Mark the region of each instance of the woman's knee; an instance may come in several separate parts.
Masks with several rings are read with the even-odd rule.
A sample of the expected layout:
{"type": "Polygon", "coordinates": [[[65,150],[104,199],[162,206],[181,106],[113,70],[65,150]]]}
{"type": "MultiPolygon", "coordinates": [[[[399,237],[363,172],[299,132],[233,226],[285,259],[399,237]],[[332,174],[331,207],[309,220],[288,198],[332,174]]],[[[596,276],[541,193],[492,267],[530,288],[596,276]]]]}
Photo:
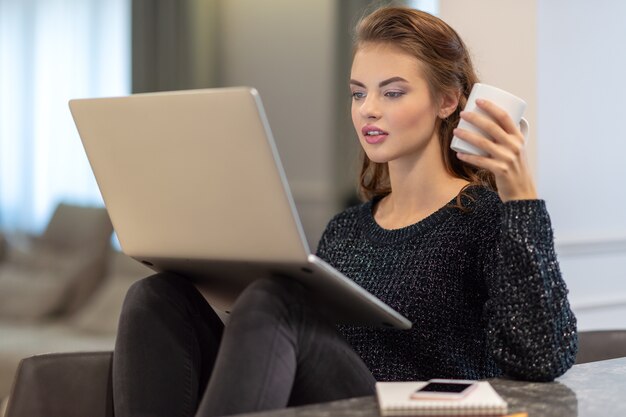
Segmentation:
{"type": "Polygon", "coordinates": [[[233,314],[244,311],[266,312],[275,313],[286,313],[293,306],[298,304],[303,290],[300,284],[292,280],[285,278],[263,278],[256,280],[248,286],[239,296],[233,308],[233,314]]]}
{"type": "Polygon", "coordinates": [[[164,273],[158,273],[153,275],[139,280],[132,284],[127,292],[124,303],[124,310],[137,308],[144,309],[158,309],[163,308],[168,305],[186,305],[189,301],[189,295],[191,291],[195,291],[195,288],[186,288],[193,285],[183,278],[172,274],[164,273]]]}
{"type": "Polygon", "coordinates": [[[269,298],[277,299],[287,303],[295,302],[301,298],[305,288],[297,280],[282,277],[273,277],[258,279],[252,283],[242,292],[241,296],[245,297],[250,296],[261,300],[269,298]]]}

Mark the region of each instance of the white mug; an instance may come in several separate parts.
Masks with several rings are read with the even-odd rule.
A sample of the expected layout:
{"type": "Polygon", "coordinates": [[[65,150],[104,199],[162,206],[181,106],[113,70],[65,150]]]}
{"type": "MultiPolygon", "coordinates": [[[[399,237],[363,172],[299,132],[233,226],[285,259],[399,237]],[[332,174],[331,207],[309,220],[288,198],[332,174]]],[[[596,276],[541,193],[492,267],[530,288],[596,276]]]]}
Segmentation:
{"type": "MultiPolygon", "coordinates": [[[[476,82],[473,87],[464,110],[476,112],[491,117],[482,110],[478,108],[475,101],[479,98],[489,100],[507,112],[515,123],[520,124],[520,129],[526,140],[528,136],[529,126],[528,121],[522,117],[527,105],[525,101],[518,97],[508,92],[493,86],[476,82]]],[[[489,155],[485,151],[459,138],[455,134],[450,146],[454,151],[483,156],[489,155]]],[[[492,139],[485,132],[466,121],[461,119],[458,125],[458,128],[477,133],[487,138],[492,139]]]]}

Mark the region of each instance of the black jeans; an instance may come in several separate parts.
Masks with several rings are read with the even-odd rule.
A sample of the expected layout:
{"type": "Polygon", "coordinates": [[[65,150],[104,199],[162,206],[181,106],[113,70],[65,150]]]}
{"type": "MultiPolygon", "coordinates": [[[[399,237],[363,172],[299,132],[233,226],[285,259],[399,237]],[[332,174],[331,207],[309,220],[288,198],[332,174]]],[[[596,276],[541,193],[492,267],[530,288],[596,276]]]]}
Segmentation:
{"type": "Polygon", "coordinates": [[[242,293],[233,307],[229,322],[226,327],[194,286],[185,279],[174,275],[158,274],[134,283],[127,294],[120,320],[113,362],[113,391],[116,417],[193,416],[213,416],[282,408],[289,405],[300,405],[374,394],[375,379],[360,358],[337,332],[334,326],[320,317],[306,301],[306,292],[299,284],[286,280],[257,280],[242,293]]]}

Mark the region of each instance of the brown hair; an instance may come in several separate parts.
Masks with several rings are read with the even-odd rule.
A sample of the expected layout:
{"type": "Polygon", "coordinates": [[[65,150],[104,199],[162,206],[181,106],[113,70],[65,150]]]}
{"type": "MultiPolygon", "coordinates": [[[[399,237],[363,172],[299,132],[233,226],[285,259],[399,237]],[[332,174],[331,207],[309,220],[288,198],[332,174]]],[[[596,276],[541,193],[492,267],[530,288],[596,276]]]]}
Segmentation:
{"type": "MultiPolygon", "coordinates": [[[[465,105],[474,83],[478,82],[467,48],[457,33],[448,25],[440,19],[422,11],[404,7],[382,7],[363,18],[356,27],[354,46],[354,53],[364,44],[381,43],[392,45],[420,61],[433,98],[452,93],[459,96],[459,104],[453,113],[444,119],[438,119],[437,130],[442,151],[443,162],[448,172],[456,177],[469,181],[471,185],[482,185],[496,191],[495,177],[492,173],[461,161],[456,156],[456,152],[450,149],[454,129],[460,120],[460,111],[465,105]]],[[[387,163],[375,163],[361,150],[362,165],[359,180],[359,194],[362,199],[368,200],[376,196],[383,196],[391,192],[388,167],[387,163]]],[[[457,207],[463,209],[460,196],[467,195],[464,187],[457,197],[457,207]]]]}

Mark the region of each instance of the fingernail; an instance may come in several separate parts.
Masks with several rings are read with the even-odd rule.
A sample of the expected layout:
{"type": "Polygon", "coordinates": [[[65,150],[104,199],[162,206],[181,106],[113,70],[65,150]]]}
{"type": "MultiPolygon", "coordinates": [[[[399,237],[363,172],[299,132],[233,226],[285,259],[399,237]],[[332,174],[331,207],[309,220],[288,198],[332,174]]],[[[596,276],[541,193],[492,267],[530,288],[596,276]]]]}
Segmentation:
{"type": "Polygon", "coordinates": [[[475,100],[477,104],[484,104],[485,102],[485,100],[483,99],[479,99],[481,98],[475,100]]]}

